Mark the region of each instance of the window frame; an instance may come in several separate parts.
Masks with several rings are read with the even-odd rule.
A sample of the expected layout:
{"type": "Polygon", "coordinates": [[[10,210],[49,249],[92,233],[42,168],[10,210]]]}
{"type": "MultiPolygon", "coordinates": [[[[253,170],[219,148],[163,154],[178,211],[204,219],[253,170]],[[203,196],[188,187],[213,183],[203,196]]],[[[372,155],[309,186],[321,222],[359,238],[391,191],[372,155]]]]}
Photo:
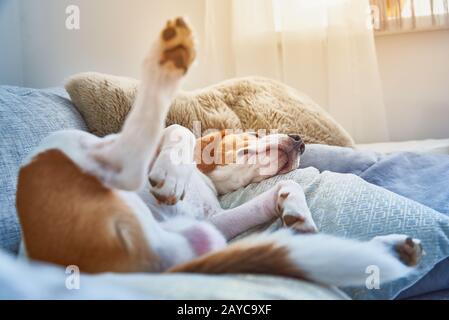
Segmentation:
{"type": "Polygon", "coordinates": [[[435,14],[433,11],[434,0],[370,0],[371,9],[371,13],[373,17],[373,27],[375,36],[381,36],[399,34],[405,33],[424,32],[444,30],[449,30],[449,0],[443,0],[444,9],[446,12],[435,14]],[[416,1],[429,1],[429,9],[432,10],[428,15],[415,15],[414,10],[416,1]],[[404,8],[402,7],[406,2],[411,6],[412,16],[410,17],[404,17],[402,16],[404,8]]]}

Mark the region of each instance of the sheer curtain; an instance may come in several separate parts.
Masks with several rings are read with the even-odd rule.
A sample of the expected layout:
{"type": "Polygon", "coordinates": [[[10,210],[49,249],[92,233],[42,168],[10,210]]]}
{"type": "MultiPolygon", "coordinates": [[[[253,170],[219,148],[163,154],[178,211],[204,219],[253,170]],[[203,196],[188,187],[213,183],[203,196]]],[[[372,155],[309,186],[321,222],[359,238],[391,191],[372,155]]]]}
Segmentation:
{"type": "Polygon", "coordinates": [[[307,94],[329,112],[353,137],[358,143],[367,142],[388,141],[388,132],[380,78],[378,68],[373,33],[369,26],[371,18],[368,0],[206,0],[206,38],[205,63],[211,67],[209,74],[211,83],[232,77],[255,75],[273,78],[284,82],[307,94]]]}

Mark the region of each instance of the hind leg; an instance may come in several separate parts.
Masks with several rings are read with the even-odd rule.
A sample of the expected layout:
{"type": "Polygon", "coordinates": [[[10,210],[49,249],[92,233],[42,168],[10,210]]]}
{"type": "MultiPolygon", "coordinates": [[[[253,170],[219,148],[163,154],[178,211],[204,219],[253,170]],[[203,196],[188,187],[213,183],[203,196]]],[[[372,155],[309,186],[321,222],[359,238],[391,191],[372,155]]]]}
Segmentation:
{"type": "Polygon", "coordinates": [[[169,272],[193,272],[218,274],[229,273],[256,273],[304,279],[322,284],[341,286],[358,286],[366,284],[368,267],[375,265],[381,270],[379,277],[379,283],[385,283],[405,276],[414,269],[405,265],[387,250],[383,242],[371,241],[363,242],[349,239],[345,239],[323,234],[309,234],[303,235],[295,234],[289,230],[283,229],[270,234],[264,233],[252,236],[233,243],[222,250],[170,269],[169,272]]]}
{"type": "Polygon", "coordinates": [[[284,225],[299,233],[314,233],[318,231],[308,207],[303,190],[296,182],[289,180],[280,182],[274,187],[255,197],[249,201],[237,207],[220,212],[210,217],[210,221],[225,235],[227,239],[231,239],[257,226],[271,222],[278,218],[283,221],[284,225]]]}

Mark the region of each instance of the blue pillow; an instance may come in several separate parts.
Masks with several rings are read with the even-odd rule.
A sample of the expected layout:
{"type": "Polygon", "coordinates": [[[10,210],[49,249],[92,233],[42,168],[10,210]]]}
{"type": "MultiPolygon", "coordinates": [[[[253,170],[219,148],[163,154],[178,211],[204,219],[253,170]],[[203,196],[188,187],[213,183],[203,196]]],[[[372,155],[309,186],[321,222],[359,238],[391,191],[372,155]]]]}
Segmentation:
{"type": "Polygon", "coordinates": [[[17,176],[19,167],[25,156],[46,136],[52,132],[63,129],[75,129],[88,130],[82,118],[70,101],[66,92],[61,88],[41,90],[4,86],[0,86],[0,203],[1,207],[0,216],[0,247],[11,252],[17,252],[20,241],[20,228],[16,214],[15,199],[17,176]]]}
{"type": "MultiPolygon", "coordinates": [[[[374,289],[370,290],[364,287],[352,288],[344,288],[345,292],[354,299],[392,299],[424,277],[435,265],[449,257],[449,217],[423,205],[365,181],[356,175],[327,172],[320,173],[316,168],[308,168],[294,171],[288,174],[266,180],[258,184],[254,184],[222,197],[221,203],[224,208],[234,207],[263,192],[281,180],[290,179],[297,181],[304,189],[308,203],[314,219],[321,232],[354,239],[367,240],[379,235],[394,234],[406,234],[421,239],[426,253],[422,261],[415,271],[408,276],[387,284],[383,284],[380,289],[374,289]]],[[[272,224],[271,229],[278,226],[272,224]]]]}
{"type": "MultiPolygon", "coordinates": [[[[301,158],[301,168],[314,167],[320,171],[327,171],[356,174],[366,181],[411,199],[449,216],[449,189],[445,188],[449,179],[449,155],[423,154],[404,152],[394,153],[390,155],[386,155],[372,151],[312,144],[307,146],[306,151],[301,158]]],[[[427,293],[449,289],[449,258],[439,263],[424,277],[411,287],[401,293],[397,298],[406,299],[417,296],[421,297],[427,293]]]]}

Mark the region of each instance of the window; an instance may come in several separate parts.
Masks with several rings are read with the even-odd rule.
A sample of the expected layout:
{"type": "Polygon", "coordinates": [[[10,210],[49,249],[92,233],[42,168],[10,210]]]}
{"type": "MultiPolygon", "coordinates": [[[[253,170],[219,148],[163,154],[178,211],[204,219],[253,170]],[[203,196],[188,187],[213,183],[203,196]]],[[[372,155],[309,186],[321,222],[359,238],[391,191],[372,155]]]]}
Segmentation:
{"type": "Polygon", "coordinates": [[[378,35],[402,32],[407,32],[433,30],[444,29],[449,28],[449,0],[371,0],[371,3],[375,30],[378,35]]]}

